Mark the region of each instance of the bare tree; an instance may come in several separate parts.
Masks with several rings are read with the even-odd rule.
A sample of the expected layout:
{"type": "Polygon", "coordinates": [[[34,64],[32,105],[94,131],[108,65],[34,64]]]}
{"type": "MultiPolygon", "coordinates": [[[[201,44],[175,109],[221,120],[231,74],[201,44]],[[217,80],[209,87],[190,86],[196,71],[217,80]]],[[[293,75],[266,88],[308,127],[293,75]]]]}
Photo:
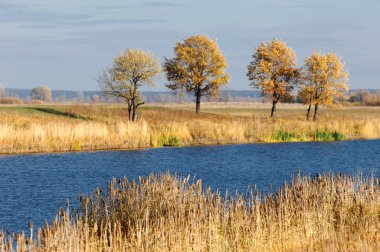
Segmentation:
{"type": "Polygon", "coordinates": [[[46,86],[41,86],[33,88],[31,94],[32,100],[38,100],[46,102],[50,102],[52,99],[52,93],[50,88],[46,86]]]}
{"type": "Polygon", "coordinates": [[[0,99],[5,97],[6,96],[6,92],[4,86],[0,84],[0,99]]]}
{"type": "Polygon", "coordinates": [[[76,94],[76,98],[77,102],[84,102],[85,99],[83,91],[77,91],[76,94]]]}

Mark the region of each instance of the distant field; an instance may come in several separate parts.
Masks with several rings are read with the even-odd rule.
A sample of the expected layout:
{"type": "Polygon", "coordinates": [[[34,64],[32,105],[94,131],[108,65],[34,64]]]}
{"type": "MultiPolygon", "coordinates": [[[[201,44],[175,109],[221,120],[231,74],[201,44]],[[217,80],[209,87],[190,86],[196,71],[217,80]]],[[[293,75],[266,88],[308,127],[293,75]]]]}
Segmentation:
{"type": "MultiPolygon", "coordinates": [[[[119,111],[125,109],[127,105],[121,104],[97,104],[75,105],[71,104],[63,105],[56,105],[0,105],[0,113],[6,111],[14,113],[37,114],[46,114],[39,110],[39,108],[54,108],[60,111],[69,111],[87,113],[102,116],[105,114],[110,116],[110,112],[116,116],[122,116],[126,114],[119,111]]],[[[201,108],[203,114],[214,114],[229,115],[251,117],[263,116],[266,117],[270,115],[271,104],[265,103],[210,103],[202,103],[201,108]]],[[[340,116],[354,118],[380,118],[380,106],[348,106],[346,107],[339,107],[334,109],[322,108],[320,109],[321,117],[340,116]]],[[[288,119],[304,119],[306,114],[307,106],[298,104],[280,104],[277,109],[277,118],[288,119]]],[[[176,110],[195,111],[195,105],[191,103],[178,104],[174,103],[164,104],[160,103],[143,105],[140,110],[143,115],[145,110],[159,110],[162,108],[176,110]]]]}
{"type": "Polygon", "coordinates": [[[301,105],[280,104],[278,108],[278,118],[274,121],[269,118],[270,104],[254,103],[203,103],[201,115],[194,114],[194,103],[186,104],[149,104],[141,107],[138,123],[129,123],[125,104],[118,104],[58,105],[54,104],[44,105],[6,105],[0,106],[0,153],[71,151],[106,149],[124,149],[169,146],[180,146],[210,144],[224,144],[266,142],[305,141],[329,141],[349,139],[371,139],[380,137],[380,107],[344,107],[337,109],[321,109],[319,122],[309,122],[305,120],[306,107],[301,105]]]}
{"type": "MultiPolygon", "coordinates": [[[[267,103],[204,103],[202,106],[202,112],[214,114],[226,114],[238,116],[253,117],[262,116],[266,117],[269,116],[271,108],[271,104],[267,103]]],[[[346,107],[343,107],[332,109],[321,108],[320,113],[321,117],[333,117],[337,116],[347,118],[380,118],[380,107],[356,106],[350,106],[346,107]]],[[[277,117],[284,119],[305,119],[307,106],[299,104],[279,104],[277,110],[277,117]]],[[[178,109],[190,111],[194,111],[194,104],[190,103],[184,104],[169,104],[165,105],[159,104],[154,105],[157,106],[174,109],[178,109]]]]}

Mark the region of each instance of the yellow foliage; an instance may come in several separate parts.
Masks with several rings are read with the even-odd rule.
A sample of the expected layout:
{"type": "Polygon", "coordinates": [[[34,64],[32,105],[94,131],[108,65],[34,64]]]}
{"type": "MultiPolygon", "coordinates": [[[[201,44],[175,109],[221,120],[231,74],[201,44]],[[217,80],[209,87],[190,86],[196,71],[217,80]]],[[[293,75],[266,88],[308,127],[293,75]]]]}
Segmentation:
{"type": "Polygon", "coordinates": [[[227,62],[218,47],[217,42],[204,35],[196,35],[188,38],[182,43],[179,42],[174,49],[175,57],[172,59],[166,59],[164,66],[166,76],[170,83],[166,86],[172,90],[179,90],[194,93],[197,98],[197,112],[199,112],[198,104],[200,103],[200,97],[206,95],[214,96],[218,94],[220,87],[228,83],[231,75],[226,74],[225,70],[227,66],[227,62]]]}
{"type": "Polygon", "coordinates": [[[344,65],[336,54],[330,53],[325,55],[315,52],[313,52],[311,56],[307,57],[304,64],[304,82],[301,88],[300,95],[305,103],[310,104],[323,105],[331,107],[336,101],[345,97],[349,88],[347,84],[348,78],[348,74],[344,65]]]}
{"type": "Polygon", "coordinates": [[[267,43],[261,43],[259,47],[257,47],[252,60],[248,67],[248,77],[251,85],[256,88],[261,89],[264,94],[271,95],[273,103],[272,114],[271,116],[274,117],[276,103],[290,95],[291,92],[297,83],[299,75],[299,70],[297,69],[296,56],[295,52],[285,44],[285,42],[276,39],[267,43]]]}
{"type": "Polygon", "coordinates": [[[127,49],[125,53],[122,53],[115,58],[113,70],[115,79],[120,82],[124,84],[131,85],[141,85],[143,84],[154,85],[153,78],[160,72],[159,61],[155,56],[147,52],[143,51],[139,49],[127,49]]]}
{"type": "Polygon", "coordinates": [[[143,85],[154,85],[154,79],[160,72],[159,60],[152,54],[138,49],[127,49],[126,52],[121,54],[115,58],[113,67],[105,70],[102,75],[99,76],[98,81],[101,89],[109,96],[120,98],[124,100],[128,105],[129,119],[133,121],[137,120],[137,108],[144,103],[142,100],[139,88],[143,85]]]}
{"type": "Polygon", "coordinates": [[[279,40],[274,40],[267,43],[263,43],[257,48],[255,53],[253,56],[253,60],[248,67],[248,77],[254,87],[262,89],[263,93],[273,95],[274,97],[279,99],[293,88],[291,84],[287,80],[296,76],[297,72],[295,67],[297,66],[295,53],[291,48],[287,47],[285,43],[279,40]]]}

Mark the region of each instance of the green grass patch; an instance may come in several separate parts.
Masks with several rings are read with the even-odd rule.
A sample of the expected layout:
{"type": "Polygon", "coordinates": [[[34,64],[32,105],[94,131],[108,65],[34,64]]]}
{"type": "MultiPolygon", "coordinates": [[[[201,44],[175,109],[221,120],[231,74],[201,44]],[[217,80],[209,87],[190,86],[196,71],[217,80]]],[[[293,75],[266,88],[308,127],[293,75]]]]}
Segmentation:
{"type": "Polygon", "coordinates": [[[340,141],[347,140],[347,137],[343,134],[337,131],[334,131],[332,134],[333,137],[335,141],[340,141]]]}
{"type": "Polygon", "coordinates": [[[317,141],[337,141],[346,140],[347,138],[346,136],[341,133],[337,131],[330,132],[324,131],[316,131],[314,135],[314,140],[317,141]]]}
{"type": "Polygon", "coordinates": [[[43,114],[43,112],[42,111],[38,111],[33,108],[29,107],[15,107],[17,106],[1,107],[0,105],[0,112],[8,112],[20,114],[31,115],[39,114],[43,114]]]}
{"type": "Polygon", "coordinates": [[[295,137],[295,134],[287,131],[279,131],[275,134],[274,138],[276,141],[285,142],[289,142],[294,141],[295,137]]]}
{"type": "Polygon", "coordinates": [[[157,147],[163,147],[161,146],[168,147],[176,147],[181,146],[181,141],[178,137],[174,136],[171,136],[163,135],[154,139],[153,142],[152,146],[157,147]]]}
{"type": "Polygon", "coordinates": [[[67,112],[62,111],[54,108],[49,108],[35,107],[31,109],[33,109],[42,112],[54,115],[67,117],[76,119],[89,120],[90,118],[75,113],[67,112]]]}
{"type": "Polygon", "coordinates": [[[163,145],[166,146],[180,146],[181,144],[180,140],[176,137],[174,136],[170,136],[167,140],[167,142],[163,145]]]}

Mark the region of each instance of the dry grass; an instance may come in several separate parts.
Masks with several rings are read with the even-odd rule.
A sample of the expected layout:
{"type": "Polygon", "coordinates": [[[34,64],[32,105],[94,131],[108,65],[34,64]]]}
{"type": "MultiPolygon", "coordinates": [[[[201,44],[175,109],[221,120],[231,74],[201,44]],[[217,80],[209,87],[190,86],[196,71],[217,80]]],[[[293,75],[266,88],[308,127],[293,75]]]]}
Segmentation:
{"type": "Polygon", "coordinates": [[[23,100],[18,98],[12,97],[3,97],[5,98],[0,98],[0,104],[23,104],[24,102],[23,100]]]}
{"type": "Polygon", "coordinates": [[[29,237],[24,234],[12,235],[0,234],[0,251],[6,252],[16,248],[20,251],[380,251],[380,187],[378,179],[370,178],[326,175],[312,178],[298,175],[290,184],[286,184],[273,195],[265,195],[253,190],[244,195],[222,195],[202,187],[201,181],[192,181],[188,178],[181,178],[166,174],[144,178],[140,178],[138,182],[130,182],[126,179],[117,181],[114,179],[106,191],[96,190],[92,196],[80,196],[81,208],[73,215],[62,209],[52,224],[38,230],[37,238],[29,237]]]}
{"type": "Polygon", "coordinates": [[[317,123],[305,121],[304,116],[305,112],[302,106],[287,105],[278,111],[279,116],[277,120],[273,121],[268,118],[268,109],[266,104],[210,104],[203,106],[205,113],[196,116],[191,110],[192,104],[161,107],[154,106],[142,108],[139,122],[133,123],[127,122],[127,110],[122,105],[96,105],[26,106],[6,106],[0,107],[0,153],[47,152],[111,149],[124,149],[169,146],[180,146],[206,144],[223,144],[265,142],[298,141],[317,141],[351,139],[371,139],[380,137],[380,108],[347,107],[336,110],[321,110],[321,120],[317,123]]]}

